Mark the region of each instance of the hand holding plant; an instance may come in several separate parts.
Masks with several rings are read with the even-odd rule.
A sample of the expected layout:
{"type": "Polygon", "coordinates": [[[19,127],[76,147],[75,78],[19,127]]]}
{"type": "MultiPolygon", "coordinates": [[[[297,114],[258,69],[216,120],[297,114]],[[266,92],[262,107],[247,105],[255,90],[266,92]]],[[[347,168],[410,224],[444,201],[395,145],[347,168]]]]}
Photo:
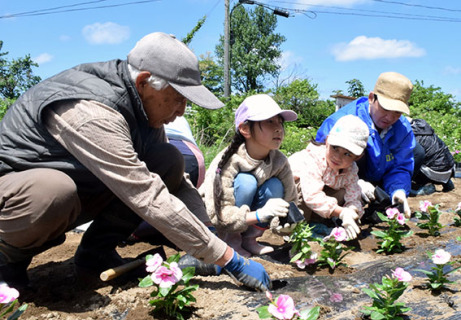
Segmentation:
{"type": "Polygon", "coordinates": [[[293,300],[290,296],[286,295],[281,295],[274,301],[271,294],[268,290],[266,293],[266,297],[270,300],[270,304],[267,306],[263,306],[256,309],[258,313],[260,319],[264,319],[271,318],[269,319],[293,320],[297,319],[302,320],[315,320],[319,317],[320,307],[317,306],[311,309],[307,309],[302,311],[298,311],[295,307],[293,300]]]}
{"type": "Polygon", "coordinates": [[[148,302],[155,307],[154,312],[156,313],[163,312],[168,316],[181,320],[185,319],[183,315],[191,312],[189,305],[197,300],[193,297],[192,292],[198,289],[199,285],[189,285],[189,281],[194,275],[195,271],[195,267],[187,267],[182,270],[179,268],[178,263],[180,257],[179,253],[168,258],[167,261],[163,261],[162,257],[158,254],[146,256],[146,270],[151,273],[139,282],[139,287],[143,287],[156,286],[156,289],[150,294],[154,299],[148,302]],[[181,284],[182,289],[178,289],[181,284]]]}
{"type": "Polygon", "coordinates": [[[424,270],[420,269],[416,269],[415,271],[420,271],[428,276],[428,284],[432,291],[440,290],[445,287],[445,284],[449,284],[454,282],[448,280],[447,275],[457,270],[461,267],[455,268],[445,272],[443,270],[446,266],[450,266],[456,262],[450,261],[451,257],[450,253],[442,249],[437,249],[434,253],[428,252],[428,254],[435,266],[431,268],[433,271],[424,270]]]}
{"type": "Polygon", "coordinates": [[[333,271],[337,266],[341,265],[348,266],[340,261],[349,253],[343,254],[343,251],[352,250],[352,247],[343,247],[341,242],[348,240],[346,232],[344,228],[340,227],[335,227],[332,231],[330,235],[318,241],[323,248],[320,253],[320,257],[318,259],[318,265],[321,266],[328,265],[333,271]]]}
{"type": "Polygon", "coordinates": [[[7,320],[14,320],[18,319],[23,312],[27,309],[28,305],[24,304],[17,309],[13,312],[15,306],[18,301],[19,293],[16,289],[10,288],[7,284],[3,283],[0,286],[0,318],[2,319],[9,313],[14,312],[8,316],[7,320]]]}
{"type": "Polygon", "coordinates": [[[401,238],[410,236],[414,233],[410,230],[410,231],[401,230],[400,228],[405,224],[406,220],[404,214],[399,212],[398,208],[388,208],[386,211],[386,216],[379,212],[377,213],[380,219],[384,222],[388,222],[389,228],[385,231],[374,231],[370,232],[378,238],[382,240],[377,243],[380,247],[377,251],[377,253],[386,252],[384,253],[403,252],[403,246],[400,242],[401,238]]]}
{"type": "Polygon", "coordinates": [[[392,273],[391,277],[385,275],[382,279],[382,284],[371,284],[368,286],[372,289],[366,288],[362,289],[365,293],[373,299],[372,307],[366,306],[360,311],[366,315],[370,315],[371,319],[396,320],[402,320],[403,318],[398,316],[411,310],[411,308],[405,306],[405,304],[401,302],[394,303],[403,293],[408,286],[408,282],[412,281],[412,276],[402,268],[396,268],[392,273]]]}
{"type": "Polygon", "coordinates": [[[434,206],[430,201],[425,200],[425,201],[420,202],[420,212],[416,212],[415,217],[421,220],[429,220],[424,223],[417,223],[417,226],[422,229],[427,229],[431,236],[440,236],[440,230],[444,227],[438,222],[441,214],[438,204],[434,206]]]}
{"type": "Polygon", "coordinates": [[[304,269],[307,265],[316,263],[317,254],[311,251],[311,247],[308,241],[315,241],[312,237],[312,231],[313,227],[311,227],[304,221],[298,224],[287,241],[293,243],[290,253],[292,257],[290,262],[295,262],[299,269],[304,269]]]}

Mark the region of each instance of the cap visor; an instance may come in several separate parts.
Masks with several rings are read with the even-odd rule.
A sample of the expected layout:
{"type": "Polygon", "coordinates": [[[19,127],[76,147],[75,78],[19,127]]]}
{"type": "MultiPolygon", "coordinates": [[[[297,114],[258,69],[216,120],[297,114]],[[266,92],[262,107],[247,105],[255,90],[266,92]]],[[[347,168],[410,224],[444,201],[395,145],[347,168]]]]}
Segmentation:
{"type": "Polygon", "coordinates": [[[363,149],[352,143],[349,143],[346,141],[341,137],[331,136],[331,134],[328,138],[328,142],[330,145],[340,147],[346,149],[355,155],[358,156],[362,154],[364,149],[363,149]]]}
{"type": "Polygon", "coordinates": [[[386,110],[391,111],[395,111],[403,113],[410,115],[410,111],[407,105],[403,102],[399,100],[391,99],[385,97],[381,95],[378,95],[378,100],[381,106],[386,110]]]}
{"type": "Polygon", "coordinates": [[[208,109],[219,109],[225,105],[212,93],[204,86],[202,85],[197,86],[183,85],[173,83],[169,83],[170,85],[187,99],[193,103],[201,107],[208,109]]]}

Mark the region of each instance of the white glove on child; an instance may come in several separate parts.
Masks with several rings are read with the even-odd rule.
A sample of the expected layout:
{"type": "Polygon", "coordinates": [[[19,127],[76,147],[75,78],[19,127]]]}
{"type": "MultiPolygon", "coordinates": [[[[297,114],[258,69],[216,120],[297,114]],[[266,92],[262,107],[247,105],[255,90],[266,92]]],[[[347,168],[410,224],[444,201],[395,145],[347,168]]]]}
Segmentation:
{"type": "Polygon", "coordinates": [[[356,211],[350,208],[343,208],[339,216],[339,217],[342,221],[342,225],[346,231],[347,234],[350,241],[351,240],[356,239],[358,235],[361,231],[356,222],[359,218],[359,217],[356,211]]]}
{"type": "Polygon", "coordinates": [[[364,201],[368,203],[374,200],[375,200],[375,194],[374,196],[375,187],[369,182],[359,179],[358,182],[359,187],[361,188],[361,192],[362,198],[364,201]]]}
{"type": "Polygon", "coordinates": [[[392,204],[396,204],[400,203],[403,204],[404,214],[407,219],[411,218],[411,210],[409,206],[405,191],[401,189],[395,191],[392,197],[392,204]]]}
{"type": "Polygon", "coordinates": [[[256,211],[256,216],[259,222],[269,222],[272,218],[276,217],[286,217],[289,210],[289,203],[284,200],[280,198],[274,198],[268,200],[264,207],[256,211]]]}

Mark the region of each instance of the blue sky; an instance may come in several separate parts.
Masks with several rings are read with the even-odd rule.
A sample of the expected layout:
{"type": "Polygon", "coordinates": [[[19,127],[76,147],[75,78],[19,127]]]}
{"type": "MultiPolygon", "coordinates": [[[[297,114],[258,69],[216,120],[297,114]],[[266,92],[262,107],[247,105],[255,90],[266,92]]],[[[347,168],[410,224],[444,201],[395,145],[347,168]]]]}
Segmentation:
{"type": "MultiPolygon", "coordinates": [[[[291,14],[290,18],[279,17],[276,31],[286,37],[286,42],[282,43],[283,57],[280,62],[284,69],[282,79],[293,75],[308,79],[317,85],[322,98],[326,99],[336,90],[348,91],[346,81],[358,78],[364,84],[366,91],[371,91],[380,72],[391,71],[400,72],[412,80],[424,81],[425,86],[433,85],[442,88],[443,92],[452,94],[461,102],[461,2],[457,0],[279,0],[262,0],[257,2],[273,8],[287,8],[291,14]]],[[[206,21],[189,46],[198,55],[212,53],[224,28],[224,0],[58,0],[0,0],[0,38],[4,43],[2,52],[9,52],[7,59],[18,58],[29,54],[40,66],[33,71],[43,79],[80,63],[110,60],[116,58],[125,59],[127,54],[139,39],[150,32],[161,31],[174,34],[181,39],[194,27],[199,19],[206,16],[206,21]],[[42,14],[45,9],[62,7],[51,11],[66,11],[52,14],[42,14]]],[[[247,9],[254,9],[253,5],[244,4],[247,9]]],[[[239,1],[230,0],[231,7],[239,1]]]]}

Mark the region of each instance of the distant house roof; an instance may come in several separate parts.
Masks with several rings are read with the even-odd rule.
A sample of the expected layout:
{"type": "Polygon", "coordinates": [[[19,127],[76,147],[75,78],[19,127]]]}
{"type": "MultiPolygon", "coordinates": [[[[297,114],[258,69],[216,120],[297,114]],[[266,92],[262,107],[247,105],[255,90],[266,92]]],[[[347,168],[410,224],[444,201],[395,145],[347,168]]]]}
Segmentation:
{"type": "Polygon", "coordinates": [[[335,98],[336,110],[336,111],[350,102],[356,99],[355,97],[347,96],[340,94],[335,94],[337,95],[332,95],[329,97],[335,98]]]}

